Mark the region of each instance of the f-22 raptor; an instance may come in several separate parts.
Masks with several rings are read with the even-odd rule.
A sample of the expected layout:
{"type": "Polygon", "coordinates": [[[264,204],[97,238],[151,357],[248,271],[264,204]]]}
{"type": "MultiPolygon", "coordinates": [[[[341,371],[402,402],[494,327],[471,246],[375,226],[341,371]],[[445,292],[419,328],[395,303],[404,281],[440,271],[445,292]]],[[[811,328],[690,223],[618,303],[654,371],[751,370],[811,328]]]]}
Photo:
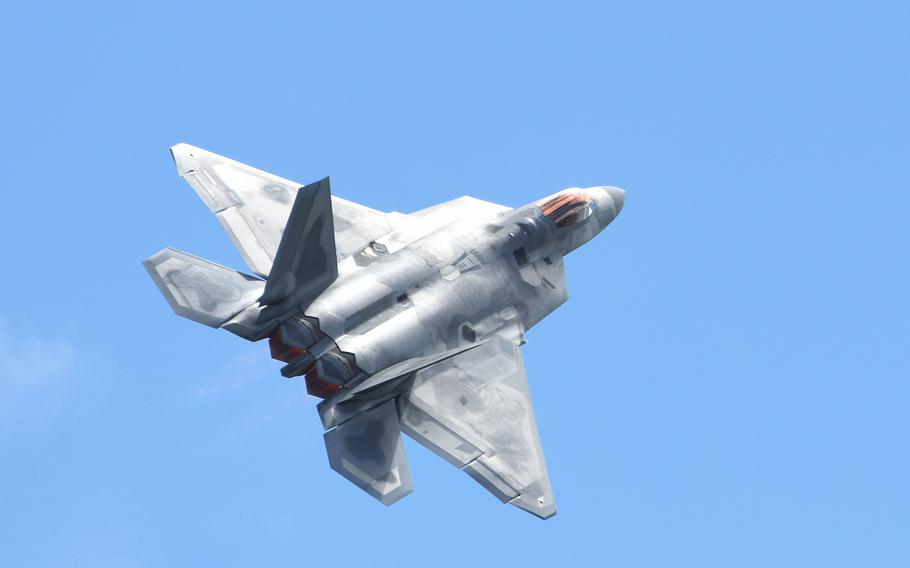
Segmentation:
{"type": "Polygon", "coordinates": [[[284,377],[303,377],[308,393],[323,399],[318,405],[330,467],[387,506],[412,492],[412,481],[401,437],[402,431],[469,475],[496,497],[546,520],[557,510],[539,438],[520,349],[526,332],[568,299],[563,257],[595,236],[619,215],[626,192],[614,187],[570,188],[516,209],[465,196],[413,213],[383,212],[331,195],[329,178],[304,186],[187,144],[171,148],[176,167],[224,227],[254,275],[245,274],[169,247],[148,258],[143,264],[175,312],[191,320],[228,331],[250,341],[268,340],[272,357],[287,364],[280,371],[284,377]]]}

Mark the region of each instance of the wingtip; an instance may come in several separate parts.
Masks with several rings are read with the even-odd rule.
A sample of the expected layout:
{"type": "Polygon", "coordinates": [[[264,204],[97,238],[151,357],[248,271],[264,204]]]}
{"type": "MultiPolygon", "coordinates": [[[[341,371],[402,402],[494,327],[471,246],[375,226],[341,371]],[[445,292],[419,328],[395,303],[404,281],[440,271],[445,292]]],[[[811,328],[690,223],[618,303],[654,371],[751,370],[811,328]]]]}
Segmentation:
{"type": "Polygon", "coordinates": [[[181,177],[193,170],[193,166],[201,149],[186,143],[181,142],[170,147],[171,155],[178,173],[181,177]]]}
{"type": "Polygon", "coordinates": [[[528,488],[520,495],[508,503],[519,508],[543,520],[549,519],[556,515],[557,511],[555,500],[550,492],[541,492],[528,488]]]}
{"type": "Polygon", "coordinates": [[[553,517],[558,513],[554,502],[548,505],[539,505],[527,503],[517,500],[509,503],[543,520],[547,520],[553,517]]]}

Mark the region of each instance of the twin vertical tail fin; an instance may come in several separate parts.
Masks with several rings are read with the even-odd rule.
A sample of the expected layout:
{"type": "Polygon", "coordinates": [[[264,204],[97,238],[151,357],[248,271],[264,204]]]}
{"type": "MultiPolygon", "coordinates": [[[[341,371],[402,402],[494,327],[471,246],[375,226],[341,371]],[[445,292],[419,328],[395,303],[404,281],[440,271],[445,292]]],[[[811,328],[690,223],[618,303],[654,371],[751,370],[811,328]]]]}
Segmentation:
{"type": "Polygon", "coordinates": [[[374,408],[358,413],[348,420],[326,432],[324,437],[331,468],[388,507],[413,491],[411,477],[401,435],[398,414],[394,400],[388,400],[374,408]]]}
{"type": "Polygon", "coordinates": [[[302,305],[306,306],[334,282],[338,275],[329,177],[299,189],[285,228],[260,302],[272,309],[287,306],[302,305]]]}

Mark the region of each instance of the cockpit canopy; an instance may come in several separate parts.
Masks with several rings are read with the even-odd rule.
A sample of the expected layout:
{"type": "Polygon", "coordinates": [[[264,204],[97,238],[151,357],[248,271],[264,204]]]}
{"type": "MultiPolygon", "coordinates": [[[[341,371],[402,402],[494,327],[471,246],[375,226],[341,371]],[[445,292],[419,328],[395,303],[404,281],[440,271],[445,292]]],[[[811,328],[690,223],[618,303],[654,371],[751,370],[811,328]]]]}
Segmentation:
{"type": "Polygon", "coordinates": [[[579,223],[591,215],[592,211],[592,205],[590,197],[583,190],[569,190],[560,192],[537,203],[542,209],[544,215],[555,222],[558,227],[566,227],[579,223]]]}

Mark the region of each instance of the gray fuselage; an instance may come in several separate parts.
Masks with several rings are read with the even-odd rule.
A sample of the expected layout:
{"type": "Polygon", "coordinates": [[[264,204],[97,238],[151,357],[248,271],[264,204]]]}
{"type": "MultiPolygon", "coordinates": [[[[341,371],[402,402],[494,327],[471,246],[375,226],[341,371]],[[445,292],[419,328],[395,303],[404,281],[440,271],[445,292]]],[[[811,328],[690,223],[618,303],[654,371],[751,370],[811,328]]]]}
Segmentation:
{"type": "MultiPolygon", "coordinates": [[[[478,341],[493,333],[506,333],[521,342],[524,333],[567,299],[562,256],[596,235],[614,215],[595,214],[570,227],[560,228],[534,205],[502,213],[457,220],[444,225],[392,252],[381,242],[350,260],[359,269],[347,271],[340,267],[338,279],[307,308],[306,315],[318,319],[320,330],[334,340],[339,350],[353,355],[358,368],[370,375],[409,358],[432,355],[478,341]]],[[[386,241],[394,243],[394,234],[386,241]]]]}

